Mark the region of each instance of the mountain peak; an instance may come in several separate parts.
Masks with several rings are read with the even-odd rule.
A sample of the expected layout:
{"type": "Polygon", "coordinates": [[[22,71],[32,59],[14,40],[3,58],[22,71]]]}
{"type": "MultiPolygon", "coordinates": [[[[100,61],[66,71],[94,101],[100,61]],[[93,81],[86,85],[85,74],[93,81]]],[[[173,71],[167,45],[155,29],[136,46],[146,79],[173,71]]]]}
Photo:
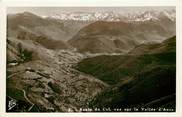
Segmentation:
{"type": "MultiPolygon", "coordinates": [[[[108,11],[102,12],[99,11],[95,12],[62,12],[59,14],[57,14],[50,16],[51,18],[63,20],[68,20],[85,21],[96,21],[100,20],[105,21],[124,21],[128,22],[135,21],[143,21],[154,20],[158,20],[160,19],[160,15],[162,14],[167,16],[167,18],[171,19],[173,22],[175,18],[175,10],[166,10],[160,11],[154,10],[156,11],[151,10],[147,10],[147,11],[140,12],[124,13],[115,13],[111,11],[109,13],[108,11]]],[[[48,15],[47,17],[49,17],[48,15]]]]}

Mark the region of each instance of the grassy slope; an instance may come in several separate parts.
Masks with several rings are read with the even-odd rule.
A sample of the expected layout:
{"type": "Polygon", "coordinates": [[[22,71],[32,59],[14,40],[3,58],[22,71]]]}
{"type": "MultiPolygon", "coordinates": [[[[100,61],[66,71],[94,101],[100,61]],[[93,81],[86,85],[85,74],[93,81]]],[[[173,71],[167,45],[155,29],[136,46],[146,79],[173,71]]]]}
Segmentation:
{"type": "Polygon", "coordinates": [[[175,37],[167,40],[162,43],[161,46],[156,47],[150,50],[152,52],[149,54],[132,55],[124,56],[100,56],[86,59],[77,64],[77,69],[84,72],[95,76],[101,80],[113,86],[107,89],[102,93],[95,98],[90,105],[93,107],[109,107],[113,108],[120,107],[120,108],[128,106],[128,107],[135,106],[150,106],[154,107],[157,106],[161,106],[165,107],[170,105],[170,108],[174,108],[175,103],[174,94],[175,96],[176,70],[176,66],[175,37]],[[155,100],[159,100],[155,103],[147,105],[146,104],[155,100]],[[172,98],[164,98],[164,100],[160,100],[162,98],[171,95],[172,98]],[[129,79],[130,77],[130,81],[126,83],[123,82],[129,79]]]}
{"type": "Polygon", "coordinates": [[[129,76],[131,77],[137,73],[142,72],[145,70],[150,69],[157,66],[162,66],[171,65],[175,64],[175,56],[176,56],[175,52],[170,52],[168,53],[150,54],[146,54],[139,56],[135,55],[127,56],[100,56],[92,58],[89,58],[82,61],[78,64],[77,69],[84,72],[92,75],[97,77],[101,80],[107,83],[112,85],[118,83],[126,77],[129,76]]]}

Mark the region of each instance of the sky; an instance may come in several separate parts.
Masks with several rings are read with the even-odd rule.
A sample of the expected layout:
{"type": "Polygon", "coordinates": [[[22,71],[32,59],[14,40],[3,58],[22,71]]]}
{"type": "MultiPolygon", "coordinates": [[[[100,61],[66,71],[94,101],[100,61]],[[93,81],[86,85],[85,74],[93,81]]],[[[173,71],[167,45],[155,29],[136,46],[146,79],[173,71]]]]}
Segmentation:
{"type": "Polygon", "coordinates": [[[83,11],[90,12],[94,12],[98,11],[101,12],[110,11],[120,13],[126,13],[135,12],[133,11],[137,12],[149,10],[154,10],[175,9],[175,7],[171,6],[162,6],[158,7],[160,6],[152,7],[149,6],[145,7],[11,7],[7,8],[7,12],[8,14],[12,14],[24,12],[29,12],[42,16],[50,16],[56,14],[61,14],[61,12],[85,12],[83,11]]]}

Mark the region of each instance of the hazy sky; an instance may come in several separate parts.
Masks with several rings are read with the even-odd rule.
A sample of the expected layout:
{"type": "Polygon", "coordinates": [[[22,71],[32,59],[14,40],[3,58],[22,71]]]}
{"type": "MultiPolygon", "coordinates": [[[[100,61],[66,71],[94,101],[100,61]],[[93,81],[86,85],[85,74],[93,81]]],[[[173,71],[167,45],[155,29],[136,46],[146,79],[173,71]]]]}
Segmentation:
{"type": "Polygon", "coordinates": [[[60,14],[62,12],[82,12],[86,11],[89,12],[102,11],[100,12],[105,11],[111,11],[120,13],[129,12],[137,11],[154,10],[158,10],[171,9],[175,9],[175,7],[163,6],[158,7],[158,6],[156,7],[10,7],[7,9],[7,13],[19,13],[24,12],[26,11],[31,12],[38,15],[46,15],[44,16],[50,15],[48,16],[55,14],[60,14]]]}

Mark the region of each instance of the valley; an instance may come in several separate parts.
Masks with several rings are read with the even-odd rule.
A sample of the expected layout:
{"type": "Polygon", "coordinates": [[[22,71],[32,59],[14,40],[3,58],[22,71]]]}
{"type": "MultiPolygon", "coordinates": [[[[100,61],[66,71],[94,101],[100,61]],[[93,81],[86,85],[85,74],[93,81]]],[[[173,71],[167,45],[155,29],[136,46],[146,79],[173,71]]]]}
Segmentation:
{"type": "Polygon", "coordinates": [[[29,12],[25,12],[7,15],[7,63],[6,94],[7,112],[86,112],[83,110],[94,111],[95,108],[101,108],[100,112],[107,108],[111,109],[105,112],[116,112],[115,110],[120,108],[122,113],[124,109],[138,107],[142,113],[142,108],[154,108],[158,110],[166,108],[174,112],[175,108],[176,82],[176,35],[174,11],[155,12],[147,11],[133,17],[126,15],[107,15],[107,13],[96,13],[64,14],[61,16],[48,17],[39,16],[29,12]],[[9,101],[13,101],[17,104],[13,107],[9,108],[9,101]]]}

